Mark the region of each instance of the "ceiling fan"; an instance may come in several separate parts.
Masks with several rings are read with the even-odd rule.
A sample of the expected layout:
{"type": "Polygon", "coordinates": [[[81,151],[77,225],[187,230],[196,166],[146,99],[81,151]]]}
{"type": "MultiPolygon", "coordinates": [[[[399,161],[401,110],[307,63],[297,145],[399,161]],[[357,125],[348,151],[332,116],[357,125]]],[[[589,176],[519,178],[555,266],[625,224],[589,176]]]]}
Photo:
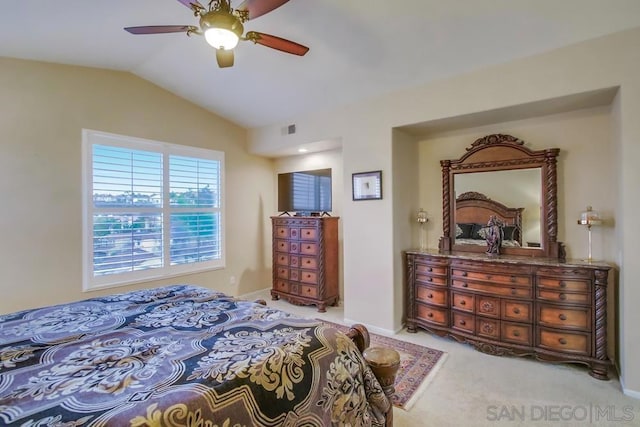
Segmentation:
{"type": "Polygon", "coordinates": [[[153,34],[185,32],[189,36],[194,34],[203,35],[208,43],[216,49],[216,57],[219,68],[232,67],[234,63],[234,55],[233,50],[240,40],[246,40],[284,52],[301,56],[306,54],[309,48],[300,44],[275,36],[255,31],[249,31],[243,36],[245,22],[270,12],[288,2],[290,0],[244,0],[242,4],[235,9],[231,7],[231,0],[210,0],[207,7],[195,0],[177,0],[192,10],[195,16],[199,18],[199,27],[194,25],[167,25],[126,27],[125,30],[132,34],[153,34]]]}

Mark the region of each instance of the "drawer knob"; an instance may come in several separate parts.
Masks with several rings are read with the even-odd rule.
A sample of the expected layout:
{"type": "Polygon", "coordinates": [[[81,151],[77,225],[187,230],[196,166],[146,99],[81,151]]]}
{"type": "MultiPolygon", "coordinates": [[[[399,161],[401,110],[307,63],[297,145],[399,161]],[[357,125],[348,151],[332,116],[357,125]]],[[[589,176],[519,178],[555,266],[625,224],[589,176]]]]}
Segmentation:
{"type": "Polygon", "coordinates": [[[468,285],[465,281],[463,284],[462,282],[462,287],[467,288],[468,286],[468,285]]]}
{"type": "Polygon", "coordinates": [[[566,288],[567,285],[566,284],[564,281],[560,281],[559,284],[560,287],[562,288],[566,288]]]}
{"type": "Polygon", "coordinates": [[[513,288],[511,288],[511,293],[512,295],[516,295],[517,293],[517,289],[513,288]]]}
{"type": "Polygon", "coordinates": [[[307,248],[307,250],[310,250],[311,248],[312,247],[308,245],[307,248]]]}
{"type": "Polygon", "coordinates": [[[520,313],[520,309],[516,307],[516,308],[513,309],[513,313],[518,314],[520,313]]]}
{"type": "Polygon", "coordinates": [[[428,267],[427,270],[428,272],[432,272],[434,270],[430,267],[428,267]]]}
{"type": "Polygon", "coordinates": [[[462,272],[461,276],[463,277],[467,277],[467,272],[462,272]]]}
{"type": "Polygon", "coordinates": [[[433,299],[433,294],[429,293],[427,296],[427,298],[431,299],[432,297],[433,299]]]}
{"type": "Polygon", "coordinates": [[[559,299],[562,300],[566,300],[567,297],[566,294],[561,293],[560,295],[559,293],[559,299]]]}
{"type": "Polygon", "coordinates": [[[461,320],[460,319],[459,324],[463,326],[467,324],[466,323],[465,320],[461,320]]]}
{"type": "Polygon", "coordinates": [[[565,314],[560,314],[559,317],[560,320],[565,321],[567,318],[565,314]]]}
{"type": "Polygon", "coordinates": [[[427,315],[427,317],[432,318],[433,317],[433,313],[431,312],[430,311],[427,315]]]}
{"type": "Polygon", "coordinates": [[[513,336],[518,337],[520,336],[520,332],[518,330],[514,330],[513,332],[513,336]]]}
{"type": "Polygon", "coordinates": [[[561,338],[557,341],[562,345],[566,345],[567,344],[567,340],[565,338],[561,338]]]}
{"type": "Polygon", "coordinates": [[[491,278],[492,280],[492,275],[486,275],[486,279],[490,280],[491,278]]]}
{"type": "Polygon", "coordinates": [[[309,230],[308,232],[307,230],[306,235],[310,235],[311,234],[309,230]]]}
{"type": "Polygon", "coordinates": [[[510,276],[510,281],[512,282],[516,282],[516,280],[517,280],[515,276],[510,276]]]}
{"type": "Polygon", "coordinates": [[[466,305],[466,301],[465,300],[461,300],[460,303],[461,306],[465,306],[466,305]]]}

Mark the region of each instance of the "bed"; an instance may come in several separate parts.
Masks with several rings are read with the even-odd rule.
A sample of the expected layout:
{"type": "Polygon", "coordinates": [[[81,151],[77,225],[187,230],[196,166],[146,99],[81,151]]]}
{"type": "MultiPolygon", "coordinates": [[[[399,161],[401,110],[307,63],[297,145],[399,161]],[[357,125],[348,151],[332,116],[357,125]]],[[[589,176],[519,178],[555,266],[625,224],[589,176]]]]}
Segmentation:
{"type": "Polygon", "coordinates": [[[318,321],[299,318],[257,303],[238,300],[210,289],[186,285],[174,286],[135,291],[14,313],[0,316],[0,425],[51,426],[271,426],[384,425],[392,408],[377,379],[362,357],[361,351],[368,343],[366,329],[360,326],[345,334],[318,321]]]}
{"type": "Polygon", "coordinates": [[[502,222],[504,237],[502,241],[502,246],[509,247],[522,247],[522,213],[525,208],[510,208],[499,202],[493,200],[481,193],[475,192],[465,192],[456,198],[456,209],[455,213],[456,223],[455,234],[456,238],[455,243],[459,245],[481,245],[486,246],[486,237],[487,223],[490,217],[494,216],[502,222]]]}

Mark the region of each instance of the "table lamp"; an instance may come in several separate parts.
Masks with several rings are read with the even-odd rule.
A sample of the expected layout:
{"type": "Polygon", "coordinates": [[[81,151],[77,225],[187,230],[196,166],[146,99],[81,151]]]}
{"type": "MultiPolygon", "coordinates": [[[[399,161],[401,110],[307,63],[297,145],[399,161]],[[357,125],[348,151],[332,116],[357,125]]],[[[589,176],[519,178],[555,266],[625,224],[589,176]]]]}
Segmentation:
{"type": "Polygon", "coordinates": [[[599,213],[593,210],[591,206],[587,206],[586,211],[581,212],[580,219],[576,222],[580,225],[584,225],[587,226],[588,232],[588,256],[587,261],[590,262],[593,260],[592,255],[592,240],[591,227],[595,225],[602,225],[602,220],[599,213]]]}

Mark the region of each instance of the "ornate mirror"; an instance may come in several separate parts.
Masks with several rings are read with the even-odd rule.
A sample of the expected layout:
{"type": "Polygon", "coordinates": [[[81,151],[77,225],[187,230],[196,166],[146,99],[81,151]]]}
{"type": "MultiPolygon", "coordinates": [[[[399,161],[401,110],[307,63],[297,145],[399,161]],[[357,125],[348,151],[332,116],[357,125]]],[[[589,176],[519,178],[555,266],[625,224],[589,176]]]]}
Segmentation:
{"type": "Polygon", "coordinates": [[[557,241],[557,173],[556,166],[559,149],[555,148],[535,151],[524,146],[524,141],[509,135],[494,134],[475,140],[460,159],[441,161],[443,181],[443,235],[440,241],[440,250],[448,251],[486,252],[487,247],[483,232],[490,217],[495,216],[503,225],[504,236],[500,250],[500,254],[540,257],[564,258],[564,251],[561,243],[557,241]]]}

